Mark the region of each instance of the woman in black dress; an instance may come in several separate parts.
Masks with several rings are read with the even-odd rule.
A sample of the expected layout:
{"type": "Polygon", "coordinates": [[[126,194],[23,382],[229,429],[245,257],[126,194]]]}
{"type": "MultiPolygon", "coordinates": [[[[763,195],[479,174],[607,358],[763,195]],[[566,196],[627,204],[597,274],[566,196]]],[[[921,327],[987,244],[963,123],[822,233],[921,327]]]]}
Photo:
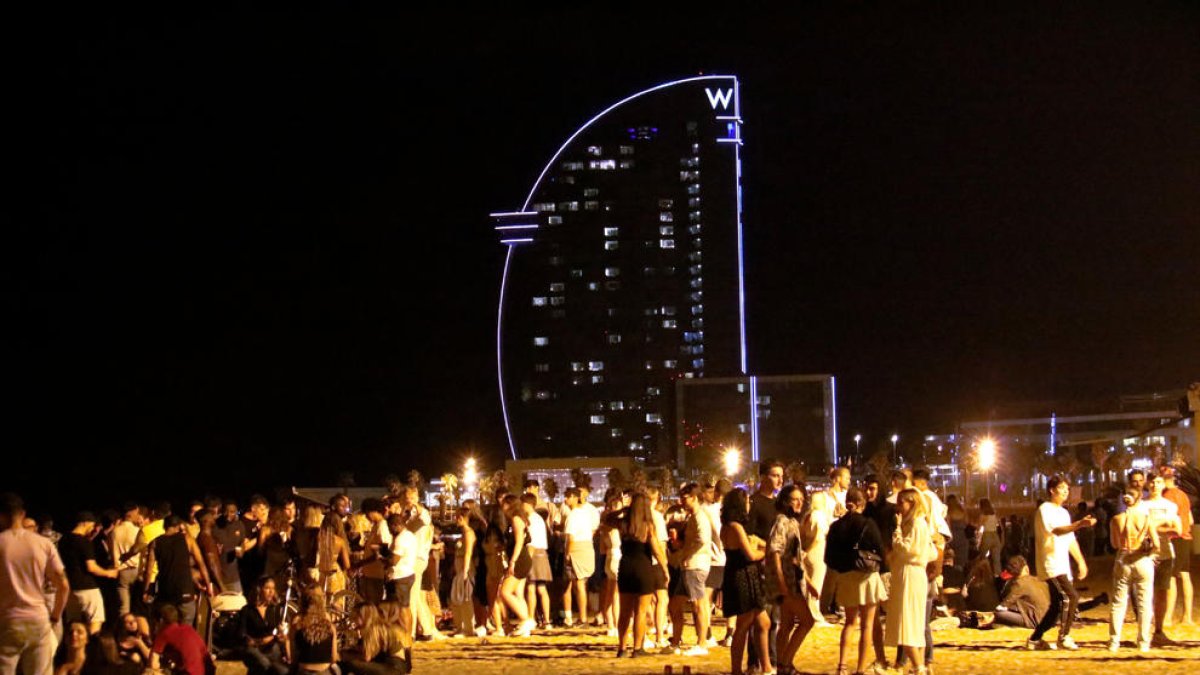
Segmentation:
{"type": "Polygon", "coordinates": [[[736,616],[736,626],[731,648],[731,665],[733,675],[741,675],[743,654],[751,627],[756,626],[756,649],[760,662],[760,673],[774,673],[770,660],[768,640],[770,628],[770,619],[764,610],[768,594],[763,581],[760,562],[765,556],[765,543],[756,537],[752,538],[745,531],[749,505],[747,493],[739,487],[727,493],[723,501],[721,518],[722,524],[721,537],[726,553],[723,588],[724,600],[723,611],[726,616],[736,616]]]}
{"type": "Polygon", "coordinates": [[[643,647],[647,631],[647,614],[657,586],[657,575],[651,560],[657,560],[662,569],[666,569],[667,561],[664,545],[658,538],[651,511],[649,496],[639,492],[634,494],[629,507],[625,509],[617,524],[621,545],[621,556],[618,569],[617,585],[620,596],[619,603],[618,636],[618,657],[626,656],[625,641],[631,617],[634,625],[631,656],[644,656],[648,654],[643,647]]]}

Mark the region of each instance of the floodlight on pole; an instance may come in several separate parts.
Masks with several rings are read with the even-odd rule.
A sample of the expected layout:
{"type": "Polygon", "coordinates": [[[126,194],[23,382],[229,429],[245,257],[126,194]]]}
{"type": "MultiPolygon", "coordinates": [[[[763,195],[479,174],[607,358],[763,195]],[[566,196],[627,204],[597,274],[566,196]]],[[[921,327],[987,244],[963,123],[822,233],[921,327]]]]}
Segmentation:
{"type": "Polygon", "coordinates": [[[898,434],[894,434],[889,438],[893,446],[893,463],[898,463],[897,447],[897,443],[899,438],[898,434]]]}
{"type": "Polygon", "coordinates": [[[997,458],[997,450],[995,441],[990,438],[985,438],[979,443],[978,450],[978,463],[980,468],[984,471],[989,471],[995,466],[997,458]]]}
{"type": "Polygon", "coordinates": [[[469,457],[465,463],[463,475],[463,480],[465,484],[469,486],[474,484],[478,479],[475,459],[473,457],[469,457]]]}
{"type": "Polygon", "coordinates": [[[741,452],[736,448],[731,447],[724,451],[722,459],[726,476],[731,478],[737,474],[741,467],[741,452]]]}

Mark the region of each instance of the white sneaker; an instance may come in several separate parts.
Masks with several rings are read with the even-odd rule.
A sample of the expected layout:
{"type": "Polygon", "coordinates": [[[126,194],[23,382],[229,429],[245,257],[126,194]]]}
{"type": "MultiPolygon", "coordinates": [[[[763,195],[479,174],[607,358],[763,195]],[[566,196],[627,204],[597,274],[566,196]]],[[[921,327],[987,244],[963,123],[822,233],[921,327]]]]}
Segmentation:
{"type": "Polygon", "coordinates": [[[530,637],[534,628],[536,627],[536,622],[531,619],[525,619],[511,635],[513,637],[530,637]]]}
{"type": "Polygon", "coordinates": [[[479,626],[474,630],[474,635],[481,638],[487,636],[487,628],[484,626],[479,626]]]}
{"type": "Polygon", "coordinates": [[[650,651],[656,649],[656,644],[652,639],[646,638],[643,643],[642,649],[645,651],[650,651]]]}
{"type": "Polygon", "coordinates": [[[616,628],[615,627],[613,628],[609,628],[606,633],[607,637],[618,637],[618,632],[616,628]]]}
{"type": "Polygon", "coordinates": [[[709,637],[704,644],[708,648],[714,648],[718,647],[718,641],[713,637],[709,637]]]}
{"type": "Polygon", "coordinates": [[[1057,648],[1072,651],[1078,650],[1079,648],[1073,638],[1069,636],[1066,636],[1059,639],[1057,643],[1057,648]]]}
{"type": "Polygon", "coordinates": [[[1120,642],[1116,639],[1111,639],[1108,646],[1108,651],[1111,653],[1118,653],[1120,646],[1120,642]]]}
{"type": "Polygon", "coordinates": [[[684,656],[706,656],[709,654],[709,650],[705,646],[697,645],[693,647],[688,649],[681,654],[684,656]]]}
{"type": "Polygon", "coordinates": [[[1147,643],[1141,643],[1138,647],[1140,653],[1149,653],[1151,650],[1151,645],[1147,643]]]}

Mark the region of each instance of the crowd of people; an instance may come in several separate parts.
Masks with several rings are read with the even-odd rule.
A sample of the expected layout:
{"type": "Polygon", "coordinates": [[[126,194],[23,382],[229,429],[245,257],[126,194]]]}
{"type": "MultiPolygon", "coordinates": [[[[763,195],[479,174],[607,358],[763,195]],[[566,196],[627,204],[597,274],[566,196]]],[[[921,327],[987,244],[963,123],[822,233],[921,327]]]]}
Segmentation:
{"type": "MultiPolygon", "coordinates": [[[[411,671],[413,641],[460,637],[501,638],[596,624],[615,640],[618,659],[668,653],[689,657],[728,647],[732,672],[793,673],[809,632],[841,624],[837,673],[932,672],[934,651],[931,623],[944,613],[971,627],[1022,626],[1031,630],[1028,649],[1078,649],[1069,634],[1080,610],[1109,599],[1082,600],[1073,582],[1089,575],[1080,534],[1097,528],[1095,514],[1067,510],[1071,487],[1061,475],[1048,478],[1046,499],[1030,517],[1001,517],[986,498],[970,511],[952,494],[943,503],[924,469],[896,469],[885,479],[871,474],[854,486],[848,468],[834,468],[825,489],[785,484],[783,463],[763,461],[755,484],[739,488],[726,479],[682,485],[673,496],[653,484],[609,489],[596,508],[585,477],[556,503],[531,479],[517,494],[500,485],[485,503],[466,498],[447,519],[434,519],[416,487],[391,483],[386,494],[353,504],[343,493],[322,504],[252,498],[243,511],[236,502],[211,498],[191,503],[184,517],[169,506],[128,504],[121,512],[80,513],[65,535],[28,518],[19,496],[5,495],[0,514],[0,674],[132,675],[148,668],[203,675],[214,672],[213,656],[242,659],[251,675],[349,673],[400,675],[411,671]],[[683,644],[688,614],[695,630],[693,644],[683,644]],[[724,616],[724,635],[715,634],[713,617],[724,616]]],[[[1116,652],[1132,595],[1139,650],[1172,643],[1166,635],[1177,589],[1191,623],[1191,505],[1166,466],[1156,475],[1133,472],[1102,538],[1114,553],[1110,649],[1116,652]]]]}

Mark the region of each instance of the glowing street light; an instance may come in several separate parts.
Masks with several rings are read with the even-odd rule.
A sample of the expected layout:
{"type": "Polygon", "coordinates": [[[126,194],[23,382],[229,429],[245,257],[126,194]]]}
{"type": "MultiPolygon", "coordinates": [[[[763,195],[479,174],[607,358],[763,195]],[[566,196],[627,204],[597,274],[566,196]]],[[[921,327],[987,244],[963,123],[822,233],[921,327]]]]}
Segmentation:
{"type": "Polygon", "coordinates": [[[893,462],[894,464],[898,463],[897,447],[897,443],[899,438],[898,434],[894,434],[889,438],[893,446],[893,462]]]}
{"type": "Polygon", "coordinates": [[[856,446],[856,457],[861,457],[860,449],[860,445],[862,438],[862,434],[855,434],[853,438],[856,446]]]}
{"type": "Polygon", "coordinates": [[[994,440],[990,438],[985,438],[980,443],[978,447],[978,463],[981,469],[985,471],[989,471],[995,466],[996,460],[996,444],[994,440]]]}
{"type": "Polygon", "coordinates": [[[724,451],[722,459],[726,476],[731,478],[739,472],[741,465],[741,452],[736,448],[728,448],[724,451]]]}
{"type": "Polygon", "coordinates": [[[464,468],[463,477],[464,483],[468,486],[472,485],[477,482],[478,478],[475,459],[471,457],[466,460],[464,468]]]}
{"type": "Polygon", "coordinates": [[[996,444],[994,440],[990,438],[986,438],[979,442],[977,450],[977,455],[978,465],[984,473],[985,487],[988,498],[990,501],[990,484],[988,472],[995,466],[996,460],[996,444]]]}

